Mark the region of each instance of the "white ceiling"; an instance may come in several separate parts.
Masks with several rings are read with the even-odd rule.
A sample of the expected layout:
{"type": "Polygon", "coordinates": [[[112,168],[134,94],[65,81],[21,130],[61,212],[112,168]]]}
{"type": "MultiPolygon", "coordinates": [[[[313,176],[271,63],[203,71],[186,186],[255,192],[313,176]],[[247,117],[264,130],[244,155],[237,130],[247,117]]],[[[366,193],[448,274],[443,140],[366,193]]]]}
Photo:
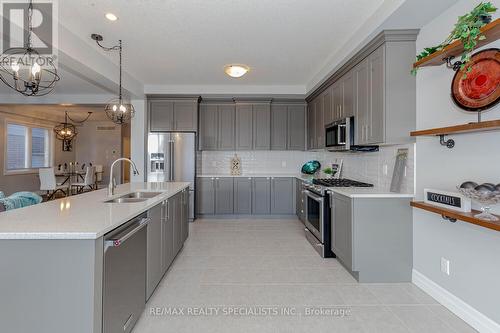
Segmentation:
{"type": "Polygon", "coordinates": [[[121,38],[124,42],[124,58],[126,70],[146,85],[269,85],[304,86],[329,56],[339,50],[354,33],[382,4],[383,0],[180,0],[102,0],[98,1],[81,0],[77,1],[61,1],[59,7],[61,24],[72,31],[78,31],[86,39],[92,33],[102,33],[108,45],[121,38]],[[232,79],[224,74],[223,66],[230,63],[244,63],[251,67],[250,73],[242,79],[232,79]],[[103,18],[106,12],[114,12],[119,18],[118,22],[112,23],[103,18]]]}

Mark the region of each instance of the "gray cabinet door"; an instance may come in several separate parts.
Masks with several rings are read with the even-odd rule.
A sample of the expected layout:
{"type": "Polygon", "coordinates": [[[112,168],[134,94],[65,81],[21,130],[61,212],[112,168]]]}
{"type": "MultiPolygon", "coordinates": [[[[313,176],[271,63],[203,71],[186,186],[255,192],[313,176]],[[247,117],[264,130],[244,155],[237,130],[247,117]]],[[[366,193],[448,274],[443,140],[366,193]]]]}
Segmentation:
{"type": "Polygon", "coordinates": [[[198,123],[198,102],[192,101],[174,101],[174,115],[175,131],[197,131],[198,123]]]}
{"type": "Polygon", "coordinates": [[[221,105],[217,108],[219,109],[218,119],[219,117],[218,126],[218,134],[218,150],[235,150],[235,125],[235,109],[234,105],[221,105]]]}
{"type": "Polygon", "coordinates": [[[253,144],[253,110],[251,105],[236,105],[236,150],[252,150],[253,144]]]}
{"type": "Polygon", "coordinates": [[[200,107],[200,117],[199,140],[199,150],[216,150],[218,146],[218,109],[217,105],[202,104],[200,107]]]}
{"type": "Polygon", "coordinates": [[[294,215],[294,178],[273,177],[271,180],[271,214],[282,215],[294,215]]]}
{"type": "Polygon", "coordinates": [[[234,201],[234,185],[233,178],[229,177],[224,178],[215,178],[215,214],[233,214],[234,210],[233,199],[234,201]]]}
{"type": "Polygon", "coordinates": [[[333,99],[332,106],[333,120],[338,120],[342,118],[342,114],[343,94],[343,89],[341,81],[340,80],[335,82],[332,86],[332,93],[333,99]]]}
{"type": "Polygon", "coordinates": [[[171,131],[175,129],[174,120],[174,103],[171,101],[149,101],[150,126],[150,131],[171,131]]]}
{"type": "Polygon", "coordinates": [[[179,193],[172,197],[173,211],[173,252],[175,257],[181,249],[183,245],[182,232],[182,193],[179,193]]]}
{"type": "Polygon", "coordinates": [[[332,210],[333,214],[332,219],[331,237],[332,243],[332,250],[343,263],[350,269],[352,269],[352,202],[350,198],[335,194],[332,202],[333,206],[332,210]]]}
{"type": "Polygon", "coordinates": [[[287,127],[288,109],[287,105],[281,104],[272,105],[271,110],[271,150],[287,150],[287,127]]]}
{"type": "Polygon", "coordinates": [[[343,95],[341,113],[342,118],[345,118],[354,116],[354,73],[351,69],[351,71],[344,75],[342,79],[343,95]]]}
{"type": "Polygon", "coordinates": [[[287,146],[288,150],[306,150],[306,135],[305,114],[306,110],[304,105],[289,105],[288,108],[287,140],[287,146]]]}
{"type": "Polygon", "coordinates": [[[316,136],[316,147],[317,149],[321,149],[325,147],[325,137],[324,139],[325,131],[324,115],[323,110],[324,110],[323,105],[323,101],[320,96],[319,96],[315,98],[315,120],[316,128],[315,132],[316,136]]]}
{"type": "Polygon", "coordinates": [[[303,181],[299,179],[296,179],[296,214],[300,221],[305,222],[305,194],[303,194],[303,181]]]}
{"type": "Polygon", "coordinates": [[[196,180],[196,193],[197,191],[196,200],[196,208],[197,214],[205,214],[210,215],[215,213],[215,179],[213,178],[198,177],[196,180]]]}
{"type": "Polygon", "coordinates": [[[162,224],[162,252],[163,256],[162,260],[163,272],[167,271],[173,261],[175,256],[174,251],[174,230],[173,226],[174,216],[174,202],[170,197],[165,203],[163,207],[162,224]]]}
{"type": "Polygon", "coordinates": [[[253,104],[253,150],[270,150],[270,132],[271,130],[270,125],[270,104],[253,104]]]}
{"type": "Polygon", "coordinates": [[[308,103],[307,118],[307,148],[308,150],[315,149],[316,147],[316,138],[315,109],[315,105],[314,100],[308,103]]]}
{"type": "Polygon", "coordinates": [[[381,46],[368,57],[369,64],[370,84],[370,114],[368,134],[368,138],[367,142],[371,144],[382,143],[385,141],[385,80],[385,70],[384,66],[385,60],[385,47],[381,46]]]}
{"type": "Polygon", "coordinates": [[[360,145],[367,144],[367,127],[369,116],[369,100],[370,98],[368,66],[368,60],[365,59],[353,69],[354,78],[355,96],[355,144],[360,145]]]}
{"type": "Polygon", "coordinates": [[[252,179],[252,183],[253,187],[252,192],[252,214],[259,215],[266,214],[270,214],[271,210],[270,204],[271,190],[271,182],[270,178],[258,177],[252,179]]]}
{"type": "Polygon", "coordinates": [[[333,87],[329,87],[322,93],[320,99],[321,97],[323,105],[324,123],[326,124],[330,124],[334,119],[334,113],[333,115],[334,108],[333,101],[334,103],[333,96],[333,87]]]}
{"type": "Polygon", "coordinates": [[[236,177],[238,178],[234,178],[234,214],[252,214],[252,178],[242,178],[236,177]]]}
{"type": "Polygon", "coordinates": [[[148,217],[150,221],[147,226],[147,270],[146,277],[147,281],[146,288],[146,299],[149,299],[161,279],[163,275],[162,250],[162,218],[161,220],[162,205],[161,204],[151,208],[148,212],[148,217]]]}
{"type": "Polygon", "coordinates": [[[184,189],[182,193],[182,209],[181,230],[181,236],[182,242],[184,245],[184,243],[187,239],[189,235],[189,197],[190,193],[188,189],[184,189]]]}

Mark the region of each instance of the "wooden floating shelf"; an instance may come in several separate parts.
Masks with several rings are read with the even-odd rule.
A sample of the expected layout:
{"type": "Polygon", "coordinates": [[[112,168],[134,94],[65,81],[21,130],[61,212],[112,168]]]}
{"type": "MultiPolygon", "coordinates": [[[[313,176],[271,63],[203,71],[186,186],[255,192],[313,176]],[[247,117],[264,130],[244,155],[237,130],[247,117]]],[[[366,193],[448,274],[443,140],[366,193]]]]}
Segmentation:
{"type": "Polygon", "coordinates": [[[480,132],[487,131],[500,130],[500,120],[495,120],[491,121],[478,122],[472,123],[447,127],[438,128],[422,130],[414,131],[410,133],[412,137],[419,136],[439,136],[444,135],[465,133],[480,132]]]}
{"type": "Polygon", "coordinates": [[[487,221],[481,220],[473,216],[480,213],[479,211],[475,210],[469,213],[460,212],[435,206],[422,202],[412,201],[410,204],[412,207],[421,209],[438,214],[447,219],[454,219],[466,222],[487,228],[493,230],[500,231],[500,221],[487,221]]]}
{"type": "MultiPolygon", "coordinates": [[[[413,67],[439,66],[445,63],[445,58],[453,57],[457,57],[461,55],[464,50],[461,41],[456,40],[446,47],[440,51],[438,51],[426,57],[421,59],[413,64],[413,67]]],[[[476,48],[478,48],[488,44],[500,38],[500,19],[497,19],[492,22],[484,26],[481,30],[481,34],[485,36],[486,39],[478,41],[476,48]]]]}

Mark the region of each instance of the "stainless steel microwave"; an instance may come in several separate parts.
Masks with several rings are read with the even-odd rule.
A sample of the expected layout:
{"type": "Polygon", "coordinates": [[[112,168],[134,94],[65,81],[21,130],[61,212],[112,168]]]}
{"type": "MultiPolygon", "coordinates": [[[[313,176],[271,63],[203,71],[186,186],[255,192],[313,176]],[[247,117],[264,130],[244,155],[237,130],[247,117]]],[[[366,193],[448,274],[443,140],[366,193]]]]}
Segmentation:
{"type": "Polygon", "coordinates": [[[349,117],[331,123],[325,126],[325,145],[328,150],[335,151],[349,151],[354,144],[354,117],[349,117]]]}

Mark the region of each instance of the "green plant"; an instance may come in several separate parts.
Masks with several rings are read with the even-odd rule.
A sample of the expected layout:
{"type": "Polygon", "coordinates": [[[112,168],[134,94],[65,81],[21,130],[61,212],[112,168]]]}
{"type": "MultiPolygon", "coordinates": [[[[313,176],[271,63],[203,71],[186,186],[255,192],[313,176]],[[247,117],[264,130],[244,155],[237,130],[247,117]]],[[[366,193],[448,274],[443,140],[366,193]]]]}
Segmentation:
{"type": "MultiPolygon", "coordinates": [[[[463,69],[471,57],[471,53],[477,45],[479,40],[484,40],[485,36],[481,34],[480,29],[486,25],[491,19],[491,13],[496,12],[497,8],[490,2],[483,3],[482,2],[469,13],[459,17],[457,22],[454,27],[453,31],[449,35],[444,42],[436,46],[424,48],[424,50],[416,56],[416,60],[418,61],[432,54],[441,50],[456,40],[460,40],[464,49],[460,59],[461,63],[460,69],[463,69]]],[[[418,67],[412,68],[412,74],[416,74],[418,67]]]]}
{"type": "Polygon", "coordinates": [[[328,175],[333,175],[334,173],[333,169],[330,167],[328,167],[324,169],[323,172],[328,175]]]}

